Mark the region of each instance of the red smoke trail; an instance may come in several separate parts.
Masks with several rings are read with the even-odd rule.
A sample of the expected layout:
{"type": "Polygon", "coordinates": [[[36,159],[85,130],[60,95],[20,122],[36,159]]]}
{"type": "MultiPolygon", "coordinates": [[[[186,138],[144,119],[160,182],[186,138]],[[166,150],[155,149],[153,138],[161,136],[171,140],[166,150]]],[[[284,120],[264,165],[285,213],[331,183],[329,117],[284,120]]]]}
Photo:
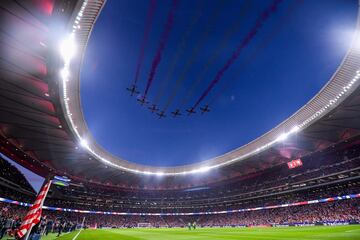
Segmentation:
{"type": "MultiPolygon", "coordinates": [[[[248,67],[257,57],[260,52],[267,48],[269,44],[273,41],[274,37],[282,31],[286,24],[290,24],[291,18],[298,7],[298,5],[302,3],[304,1],[302,0],[295,0],[288,8],[286,14],[277,20],[277,23],[275,23],[269,32],[269,34],[263,38],[262,39],[262,40],[258,45],[252,52],[237,68],[240,73],[244,69],[248,67]]],[[[221,95],[221,94],[225,92],[231,87],[233,82],[229,81],[229,83],[228,84],[223,86],[210,100],[210,101],[206,104],[211,106],[221,95]]]]}
{"type": "Polygon", "coordinates": [[[166,74],[164,78],[162,78],[162,84],[161,84],[157,93],[154,99],[154,103],[158,104],[168,84],[168,80],[171,78],[175,71],[178,62],[183,53],[185,52],[187,44],[188,39],[192,32],[195,25],[203,14],[203,9],[206,2],[204,1],[201,5],[200,3],[191,20],[186,30],[182,35],[181,39],[177,45],[175,55],[174,53],[171,63],[167,66],[169,66],[166,74]]]}
{"type": "Polygon", "coordinates": [[[214,62],[218,60],[221,54],[225,50],[233,36],[237,33],[240,27],[243,22],[243,19],[246,19],[247,15],[251,12],[249,10],[251,6],[252,2],[251,1],[253,0],[248,0],[244,2],[244,3],[240,8],[238,15],[239,16],[235,22],[235,23],[230,26],[224,33],[223,37],[217,49],[213,52],[211,56],[203,67],[203,69],[200,73],[195,79],[196,79],[189,88],[190,89],[187,93],[183,98],[181,102],[181,105],[185,105],[188,101],[193,95],[195,91],[200,85],[200,84],[205,78],[206,74],[211,68],[214,62]]]}
{"type": "Polygon", "coordinates": [[[173,0],[172,3],[171,9],[169,11],[166,23],[164,27],[164,30],[161,36],[158,48],[155,56],[153,60],[150,73],[148,79],[147,84],[143,98],[144,97],[145,98],[148,92],[153,80],[158,66],[160,62],[162,57],[162,53],[166,45],[166,43],[168,39],[173,25],[174,19],[174,15],[178,2],[177,0],[173,0]]]}
{"type": "Polygon", "coordinates": [[[229,68],[236,60],[239,56],[241,52],[250,42],[256,35],[259,30],[265,22],[271,15],[273,13],[277,10],[278,6],[282,1],[283,0],[274,0],[271,6],[264,10],[260,16],[257,20],[254,26],[232,55],[225,64],[218,72],[213,80],[194,105],[193,108],[196,108],[200,103],[209,93],[216,84],[220,81],[224,74],[229,68]]]}
{"type": "Polygon", "coordinates": [[[136,68],[136,72],[134,82],[134,86],[137,82],[139,77],[141,67],[143,62],[145,50],[146,44],[147,46],[148,39],[152,24],[156,5],[157,4],[157,0],[152,0],[149,7],[147,14],[145,29],[142,43],[141,44],[141,48],[139,57],[138,62],[136,68]]]}

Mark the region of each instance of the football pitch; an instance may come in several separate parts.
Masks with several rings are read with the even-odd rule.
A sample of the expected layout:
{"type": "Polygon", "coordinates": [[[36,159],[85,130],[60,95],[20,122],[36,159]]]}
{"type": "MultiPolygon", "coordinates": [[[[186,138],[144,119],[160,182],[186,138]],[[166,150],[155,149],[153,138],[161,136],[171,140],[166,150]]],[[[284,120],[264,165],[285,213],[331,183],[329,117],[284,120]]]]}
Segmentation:
{"type": "Polygon", "coordinates": [[[350,226],[318,227],[299,227],[277,228],[200,228],[195,230],[179,229],[98,229],[96,230],[90,229],[69,233],[57,238],[53,235],[41,238],[44,240],[51,240],[55,239],[62,240],[113,240],[117,239],[122,240],[187,240],[191,239],[198,240],[206,240],[210,239],[219,240],[233,240],[237,239],[252,240],[272,240],[276,239],[289,240],[300,240],[304,239],[315,240],[353,240],[360,239],[360,225],[354,225],[350,226]]]}

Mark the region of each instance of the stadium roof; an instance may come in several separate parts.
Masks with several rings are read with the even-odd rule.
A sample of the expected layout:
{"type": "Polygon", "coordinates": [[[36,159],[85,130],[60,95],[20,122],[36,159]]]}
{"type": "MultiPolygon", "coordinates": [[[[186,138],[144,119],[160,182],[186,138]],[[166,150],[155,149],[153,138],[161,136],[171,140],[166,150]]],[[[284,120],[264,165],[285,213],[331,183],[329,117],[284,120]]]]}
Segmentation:
{"type": "Polygon", "coordinates": [[[222,156],[195,164],[177,167],[155,167],[139,165],[116,157],[102,149],[89,132],[83,117],[79,94],[79,75],[83,56],[91,31],[104,3],[99,0],[89,1],[62,1],[54,5],[36,5],[26,2],[21,3],[8,1],[1,3],[5,21],[0,22],[2,29],[0,37],[7,51],[1,51],[1,60],[0,123],[1,151],[15,160],[44,176],[55,173],[68,175],[76,179],[113,185],[126,188],[144,188],[149,189],[186,188],[233,178],[254,172],[320,151],[358,135],[360,128],[359,118],[360,110],[359,84],[360,72],[360,42],[358,30],[352,46],[339,67],[330,80],[313,99],[282,123],[255,140],[222,156]],[[61,29],[55,39],[49,36],[56,23],[56,29],[61,29]],[[57,43],[58,39],[64,39],[60,55],[57,43]],[[76,45],[76,55],[72,54],[76,45]]]}

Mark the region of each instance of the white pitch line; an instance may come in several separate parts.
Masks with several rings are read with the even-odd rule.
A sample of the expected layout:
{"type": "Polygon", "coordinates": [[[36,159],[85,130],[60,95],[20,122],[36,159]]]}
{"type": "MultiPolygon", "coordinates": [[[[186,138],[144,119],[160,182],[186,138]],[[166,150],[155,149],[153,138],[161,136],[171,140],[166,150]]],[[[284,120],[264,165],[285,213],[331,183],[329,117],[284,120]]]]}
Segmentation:
{"type": "Polygon", "coordinates": [[[81,228],[80,231],[76,234],[72,240],[76,240],[76,239],[81,232],[82,230],[81,228]]]}

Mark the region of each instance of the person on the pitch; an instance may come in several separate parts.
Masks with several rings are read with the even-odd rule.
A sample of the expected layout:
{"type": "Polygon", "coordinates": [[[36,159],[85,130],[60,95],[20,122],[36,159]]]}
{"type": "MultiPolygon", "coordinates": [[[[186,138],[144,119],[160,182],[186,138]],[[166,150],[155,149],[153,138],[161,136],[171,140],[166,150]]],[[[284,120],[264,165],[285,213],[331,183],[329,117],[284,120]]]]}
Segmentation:
{"type": "Polygon", "coordinates": [[[66,222],[62,219],[60,220],[59,221],[58,232],[57,237],[59,237],[62,233],[63,229],[65,228],[66,222]]]}
{"type": "Polygon", "coordinates": [[[0,239],[1,239],[5,236],[6,236],[7,233],[10,228],[11,230],[12,224],[13,226],[13,221],[11,216],[6,217],[8,218],[5,217],[2,222],[2,226],[0,234],[0,239]]]}
{"type": "Polygon", "coordinates": [[[193,229],[195,230],[196,228],[196,224],[195,220],[192,224],[193,229]]]}

